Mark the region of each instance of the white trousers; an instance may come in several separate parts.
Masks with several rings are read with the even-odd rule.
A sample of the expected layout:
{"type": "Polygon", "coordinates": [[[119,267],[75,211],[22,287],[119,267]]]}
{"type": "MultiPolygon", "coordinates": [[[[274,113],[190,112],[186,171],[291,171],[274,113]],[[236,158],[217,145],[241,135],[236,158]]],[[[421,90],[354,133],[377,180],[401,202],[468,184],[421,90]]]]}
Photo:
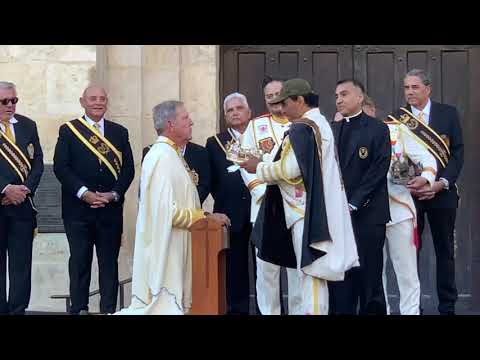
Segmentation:
{"type": "Polygon", "coordinates": [[[296,308],[295,315],[328,315],[329,298],[328,291],[327,281],[322,279],[305,274],[300,268],[301,264],[301,254],[303,235],[304,222],[303,219],[294,224],[291,229],[292,231],[292,237],[297,263],[297,272],[299,280],[299,295],[301,298],[301,304],[296,308]]]}
{"type": "Polygon", "coordinates": [[[387,314],[390,314],[390,308],[388,303],[387,288],[386,266],[387,256],[387,245],[389,255],[392,262],[398,284],[400,295],[400,315],[419,315],[420,299],[420,283],[417,270],[417,250],[413,242],[413,221],[409,219],[390,226],[386,227],[386,239],[383,251],[384,258],[383,271],[383,283],[387,308],[387,314]]]}
{"type": "MultiPolygon", "coordinates": [[[[257,301],[261,315],[281,315],[281,305],[280,298],[282,295],[280,292],[280,277],[281,267],[277,265],[267,262],[256,257],[257,273],[256,285],[257,301]]],[[[301,295],[299,291],[299,279],[297,270],[293,269],[287,268],[288,290],[288,304],[289,314],[296,312],[301,303],[301,295]]]]}

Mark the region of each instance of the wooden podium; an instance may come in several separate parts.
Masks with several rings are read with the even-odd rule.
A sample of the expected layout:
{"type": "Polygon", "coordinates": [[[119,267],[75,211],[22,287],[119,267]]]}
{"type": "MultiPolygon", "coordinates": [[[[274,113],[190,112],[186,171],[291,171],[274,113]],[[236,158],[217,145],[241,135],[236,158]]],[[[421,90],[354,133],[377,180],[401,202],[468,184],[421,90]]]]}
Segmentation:
{"type": "Polygon", "coordinates": [[[225,314],[227,310],[226,295],[226,250],[229,246],[228,230],[217,222],[211,219],[202,219],[193,225],[190,229],[192,236],[192,308],[188,315],[221,315],[225,314]]]}

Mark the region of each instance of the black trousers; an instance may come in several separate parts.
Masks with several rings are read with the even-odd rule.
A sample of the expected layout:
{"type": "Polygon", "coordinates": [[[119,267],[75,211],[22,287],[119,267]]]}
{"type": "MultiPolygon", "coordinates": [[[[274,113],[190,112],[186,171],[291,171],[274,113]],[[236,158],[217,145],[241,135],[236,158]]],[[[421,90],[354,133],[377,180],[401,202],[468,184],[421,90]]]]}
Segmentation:
{"type": "Polygon", "coordinates": [[[249,264],[249,252],[254,254],[254,249],[250,240],[250,236],[252,228],[250,223],[244,226],[241,230],[236,232],[230,231],[230,247],[227,253],[226,260],[226,284],[228,311],[229,314],[237,314],[248,315],[250,308],[249,264]]]}
{"type": "Polygon", "coordinates": [[[454,238],[454,232],[456,216],[456,208],[436,209],[425,209],[419,208],[417,211],[417,220],[418,232],[421,238],[424,229],[425,219],[425,215],[428,217],[436,256],[436,272],[437,292],[439,301],[438,310],[440,314],[445,314],[455,312],[455,304],[458,297],[455,280],[454,238]]]}
{"type": "Polygon", "coordinates": [[[355,235],[359,257],[360,267],[354,268],[346,272],[344,281],[334,282],[328,282],[329,292],[329,313],[336,315],[344,314],[351,315],[357,314],[358,303],[360,303],[359,315],[375,314],[380,315],[386,315],[386,303],[383,288],[382,278],[383,260],[383,248],[385,241],[386,225],[362,224],[352,217],[352,223],[355,235]]]}
{"type": "Polygon", "coordinates": [[[29,304],[31,292],[31,281],[32,253],[34,226],[34,219],[19,219],[0,215],[0,314],[24,314],[29,304]],[[9,290],[7,301],[6,291],[7,253],[8,255],[9,290]]]}
{"type": "Polygon", "coordinates": [[[74,221],[64,220],[64,224],[70,250],[69,267],[70,287],[71,303],[72,301],[71,313],[76,314],[83,310],[88,311],[90,281],[94,244],[98,261],[100,297],[100,309],[101,313],[115,313],[118,295],[118,257],[121,243],[122,225],[121,218],[117,221],[110,219],[95,219],[90,221],[74,221]]]}

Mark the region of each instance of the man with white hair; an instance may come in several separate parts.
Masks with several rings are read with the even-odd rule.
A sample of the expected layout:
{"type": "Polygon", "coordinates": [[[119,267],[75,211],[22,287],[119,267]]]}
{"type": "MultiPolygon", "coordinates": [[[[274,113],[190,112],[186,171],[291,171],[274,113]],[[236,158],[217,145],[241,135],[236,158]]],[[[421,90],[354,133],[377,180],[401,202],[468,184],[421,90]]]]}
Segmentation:
{"type": "Polygon", "coordinates": [[[249,311],[250,295],[248,257],[249,251],[254,252],[249,240],[252,227],[250,220],[251,197],[248,189],[245,185],[239,171],[230,172],[226,169],[234,164],[226,158],[226,143],[233,140],[239,141],[246,129],[251,117],[251,112],[246,97],[242,94],[236,92],[227,96],[224,101],[224,113],[228,127],[225,131],[209,138],[206,143],[210,161],[212,183],[211,184],[211,193],[214,200],[214,212],[224,213],[231,219],[230,238],[230,247],[227,257],[227,295],[228,313],[248,315],[249,311]]]}
{"type": "Polygon", "coordinates": [[[33,198],[44,169],[42,149],[40,145],[37,128],[34,121],[22,115],[16,114],[16,105],[19,100],[17,96],[16,88],[13,83],[1,81],[0,86],[0,314],[24,314],[30,300],[31,286],[32,247],[36,224],[36,210],[33,202],[33,198]],[[9,282],[8,301],[6,294],[7,252],[8,254],[8,264],[9,282]]]}
{"type": "Polygon", "coordinates": [[[208,216],[223,224],[230,225],[229,219],[224,214],[207,214],[202,210],[195,182],[195,174],[189,167],[182,155],[182,149],[191,138],[193,122],[181,101],[164,101],[153,108],[154,125],[159,137],[146,155],[142,166],[140,200],[137,218],[132,283],[132,301],[130,307],[119,312],[118,315],[181,315],[189,313],[192,303],[192,268],[191,235],[189,228],[199,220],[208,216]]]}

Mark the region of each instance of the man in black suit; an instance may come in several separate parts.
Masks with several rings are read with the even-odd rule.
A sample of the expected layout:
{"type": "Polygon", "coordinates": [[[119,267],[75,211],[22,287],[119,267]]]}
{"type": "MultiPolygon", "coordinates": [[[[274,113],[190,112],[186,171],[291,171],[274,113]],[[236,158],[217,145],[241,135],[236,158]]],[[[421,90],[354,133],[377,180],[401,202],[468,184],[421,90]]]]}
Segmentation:
{"type": "Polygon", "coordinates": [[[114,313],[116,308],[118,287],[118,258],[123,227],[123,208],[124,196],[134,177],[134,167],[132,153],[129,141],[128,130],[122,126],[103,118],[107,108],[108,99],[105,90],[97,86],[88,86],[80,99],[81,106],[85,109],[85,116],[68,122],[60,127],[54,158],[54,173],[62,185],[62,215],[70,249],[69,269],[70,283],[70,292],[72,304],[71,313],[76,314],[88,314],[89,291],[93,248],[95,244],[98,262],[100,293],[100,313],[114,313]]]}
{"type": "MultiPolygon", "coordinates": [[[[190,168],[198,177],[198,182],[197,189],[201,204],[203,203],[210,193],[210,184],[211,180],[209,156],[207,150],[202,146],[189,141],[182,151],[185,160],[190,168]]],[[[149,145],[143,149],[142,158],[142,162],[148,152],[152,145],[149,145]]]]}
{"type": "Polygon", "coordinates": [[[253,248],[249,240],[252,227],[250,221],[251,195],[241,176],[240,171],[229,172],[227,168],[234,164],[226,159],[225,147],[227,142],[233,140],[239,141],[240,136],[246,130],[251,114],[246,97],[238,93],[232,93],[224,99],[224,112],[228,126],[227,130],[212,137],[208,138],[206,145],[210,160],[212,175],[211,191],[214,201],[214,212],[225,213],[231,221],[230,236],[230,248],[227,258],[227,301],[230,314],[249,314],[249,280],[248,257],[249,250],[253,253],[253,248]]]}
{"type": "Polygon", "coordinates": [[[336,101],[337,111],[343,115],[343,120],[331,123],[336,140],[340,164],[348,200],[359,255],[360,267],[347,271],[344,282],[333,282],[329,284],[330,296],[330,310],[332,314],[356,314],[358,301],[360,299],[360,314],[386,314],[386,304],[382,285],[383,247],[385,242],[386,224],[390,219],[387,183],[387,174],[390,165],[391,149],[388,126],[361,111],[364,98],[364,87],[359,81],[349,79],[338,81],[336,89],[336,101]]]}
{"type": "Polygon", "coordinates": [[[0,314],[24,314],[30,300],[31,285],[32,250],[37,212],[32,201],[44,169],[42,149],[40,145],[37,129],[35,122],[27,117],[15,113],[18,100],[15,84],[7,82],[0,82],[0,227],[0,314]],[[6,272],[7,252],[8,254],[9,289],[8,302],[6,294],[6,272]]]}
{"type": "Polygon", "coordinates": [[[464,156],[464,148],[462,132],[457,109],[452,106],[435,102],[430,100],[431,90],[431,80],[423,70],[413,69],[407,73],[404,79],[404,91],[406,100],[408,104],[405,108],[407,111],[400,109],[401,115],[410,115],[427,126],[427,130],[432,132],[431,138],[444,140],[439,142],[440,149],[444,146],[444,152],[438,152],[439,147],[431,148],[431,153],[437,158],[438,170],[436,180],[431,188],[427,185],[420,189],[412,187],[411,191],[416,200],[418,230],[420,237],[424,229],[425,215],[427,215],[431,230],[436,257],[437,290],[439,301],[438,310],[440,314],[446,315],[455,314],[455,305],[457,298],[457,291],[455,282],[454,233],[456,214],[459,199],[458,190],[456,183],[463,166],[464,156]]]}

